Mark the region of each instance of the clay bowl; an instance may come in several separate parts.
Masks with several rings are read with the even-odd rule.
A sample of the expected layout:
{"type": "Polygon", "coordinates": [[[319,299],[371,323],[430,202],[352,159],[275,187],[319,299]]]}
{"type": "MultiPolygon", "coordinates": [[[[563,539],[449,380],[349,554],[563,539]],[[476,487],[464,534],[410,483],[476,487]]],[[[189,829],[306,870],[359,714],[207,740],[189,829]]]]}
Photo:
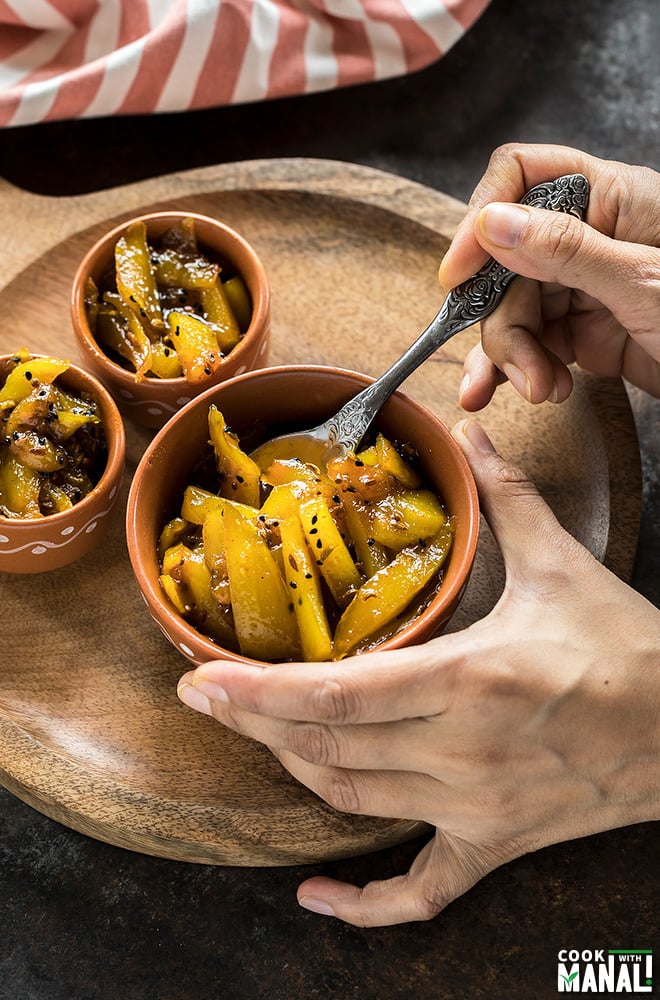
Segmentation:
{"type": "Polygon", "coordinates": [[[70,307],[73,327],[82,364],[108,388],[126,417],[146,427],[159,428],[176,412],[193,398],[213,385],[266,363],[270,333],[270,295],[267,277],[261,261],[249,243],[234,230],[212,218],[189,212],[168,211],[141,215],[125,221],[108,232],[89,249],[78,266],[73,283],[70,307]],[[135,374],[110,358],[95,339],[90,327],[84,304],[85,280],[90,276],[97,282],[113,257],[116,242],[132,222],[143,220],[147,227],[147,239],[156,239],[183,218],[193,218],[200,248],[213,261],[224,262],[241,275],[249,291],[252,303],[252,317],[248,328],[237,345],[226,355],[218,369],[203,382],[193,385],[183,377],[169,378],[148,377],[136,382],[135,374]]]}
{"type": "MultiPolygon", "coordinates": [[[[160,531],[168,519],[179,513],[182,491],[189,481],[192,467],[208,446],[208,405],[215,402],[247,451],[277,433],[297,427],[313,426],[332,415],[338,408],[372,380],[360,374],[332,368],[305,366],[275,367],[244,375],[211,389],[180,411],[155,437],[137,467],[129,495],[127,513],[127,541],[133,571],[151,614],[173,645],[195,665],[222,656],[241,662],[255,661],[223,649],[183,619],[165,597],[160,587],[157,548],[160,531]]],[[[447,429],[430,411],[398,391],[387,403],[375,423],[378,430],[418,449],[425,482],[442,496],[449,513],[455,517],[456,532],[441,588],[418,618],[381,644],[379,648],[399,648],[427,640],[449,620],[459,604],[469,577],[478,541],[479,511],[476,487],[465,457],[447,429]]]]}
{"type": "MultiPolygon", "coordinates": [[[[91,394],[98,403],[106,441],[107,457],[104,470],[91,492],[70,509],[39,518],[21,519],[0,516],[0,572],[31,574],[58,569],[80,558],[92,549],[102,540],[117,510],[117,503],[125,462],[125,435],[123,422],[117,407],[107,390],[92,375],[72,364],[67,371],[57,378],[57,385],[76,394],[83,392],[91,394]]],[[[0,362],[12,356],[5,355],[0,362]]]]}

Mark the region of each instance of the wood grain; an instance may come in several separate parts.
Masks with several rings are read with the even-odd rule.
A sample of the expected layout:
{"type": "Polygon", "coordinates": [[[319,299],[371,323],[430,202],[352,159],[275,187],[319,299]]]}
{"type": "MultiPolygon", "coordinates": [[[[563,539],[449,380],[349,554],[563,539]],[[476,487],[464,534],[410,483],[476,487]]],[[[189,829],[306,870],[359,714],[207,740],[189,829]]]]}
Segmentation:
{"type": "MultiPolygon", "coordinates": [[[[176,681],[187,666],[152,623],[131,574],[121,522],[102,548],[71,567],[35,578],[0,575],[3,613],[0,677],[0,780],[17,796],[64,824],[119,846],[176,859],[231,865],[282,865],[350,856],[391,845],[416,835],[424,827],[403,819],[376,819],[338,814],[288,776],[265,749],[180,706],[175,694],[176,681]]],[[[270,363],[307,362],[334,364],[378,375],[418,334],[439,308],[438,265],[464,209],[446,195],[371,169],[332,161],[271,160],[206,168],[72,199],[39,198],[0,182],[4,236],[0,250],[1,353],[25,344],[29,349],[76,358],[67,307],[73,271],[83,252],[106,227],[140,210],[168,207],[215,215],[241,231],[256,247],[270,276],[273,300],[273,339],[270,363]]],[[[637,537],[640,503],[639,456],[627,397],[620,382],[580,376],[568,404],[528,407],[503,387],[481,418],[500,450],[528,471],[565,526],[624,579],[630,575],[637,537]]],[[[478,335],[473,329],[454,339],[409,379],[404,388],[450,424],[461,415],[456,403],[463,357],[478,335]]],[[[450,627],[457,630],[487,613],[499,597],[503,581],[501,558],[485,526],[468,592],[450,627]]],[[[126,489],[149,434],[129,425],[126,489]]]]}

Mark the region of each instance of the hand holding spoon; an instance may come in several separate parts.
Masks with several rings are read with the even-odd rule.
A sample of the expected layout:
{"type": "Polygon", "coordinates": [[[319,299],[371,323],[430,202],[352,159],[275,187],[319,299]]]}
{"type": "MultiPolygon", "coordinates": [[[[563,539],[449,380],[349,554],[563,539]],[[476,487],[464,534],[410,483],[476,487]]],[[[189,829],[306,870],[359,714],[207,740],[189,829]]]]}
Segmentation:
{"type": "MultiPolygon", "coordinates": [[[[497,307],[516,274],[491,258],[477,273],[449,292],[439,312],[417,339],[383,375],[351,399],[333,416],[317,427],[276,437],[258,447],[251,456],[262,468],[266,468],[276,459],[285,460],[294,458],[323,467],[331,457],[355,451],[375,417],[390,396],[410,374],[451,337],[486,317],[497,307]]],[[[582,174],[570,174],[532,188],[522,199],[521,204],[572,214],[581,219],[588,203],[589,187],[587,179],[582,174]]]]}

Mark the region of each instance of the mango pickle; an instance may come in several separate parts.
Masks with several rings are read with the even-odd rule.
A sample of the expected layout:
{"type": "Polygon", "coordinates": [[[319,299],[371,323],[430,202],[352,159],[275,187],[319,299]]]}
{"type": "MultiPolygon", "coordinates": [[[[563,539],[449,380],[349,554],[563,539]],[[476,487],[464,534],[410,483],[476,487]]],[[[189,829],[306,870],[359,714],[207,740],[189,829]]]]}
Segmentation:
{"type": "Polygon", "coordinates": [[[177,611],[204,633],[227,648],[252,658],[275,662],[301,659],[314,662],[342,658],[370,648],[408,624],[422,611],[442,582],[442,568],[450,553],[455,527],[437,495],[425,487],[409,456],[380,433],[371,447],[332,461],[326,470],[297,460],[276,460],[263,470],[249,457],[215,405],[207,411],[211,452],[201,459],[184,491],[179,512],[162,528],[159,546],[162,590],[177,611]],[[221,639],[216,613],[226,631],[221,639]]]}
{"type": "Polygon", "coordinates": [[[117,290],[122,299],[142,324],[150,340],[156,341],[164,327],[163,317],[154,269],[151,260],[151,253],[147,241],[146,226],[144,222],[135,222],[128,227],[115,246],[115,265],[117,290]]]}
{"type": "Polygon", "coordinates": [[[69,367],[69,363],[52,358],[31,358],[26,349],[16,353],[2,373],[3,382],[0,388],[0,515],[11,518],[39,518],[68,509],[88,494],[102,474],[107,454],[104,435],[96,401],[86,395],[79,397],[57,385],[69,367]]]}
{"type": "Polygon", "coordinates": [[[89,277],[84,292],[85,310],[92,334],[111,359],[134,373],[137,381],[147,377],[168,379],[181,377],[193,384],[205,381],[221,366],[223,358],[238,344],[250,325],[252,314],[251,298],[242,276],[232,271],[226,262],[210,259],[198,244],[193,218],[186,218],[157,239],[149,240],[145,223],[136,222],[129,226],[115,245],[113,262],[96,283],[89,277]]]}

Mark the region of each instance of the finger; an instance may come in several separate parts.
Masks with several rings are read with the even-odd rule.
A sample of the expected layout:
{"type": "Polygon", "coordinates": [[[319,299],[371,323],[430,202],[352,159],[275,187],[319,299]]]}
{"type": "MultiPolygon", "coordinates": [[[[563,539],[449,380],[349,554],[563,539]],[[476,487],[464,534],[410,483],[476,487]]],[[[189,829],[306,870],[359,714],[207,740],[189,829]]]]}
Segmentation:
{"type": "Polygon", "coordinates": [[[660,283],[660,249],[612,239],[570,215],[519,205],[492,203],[483,208],[478,216],[476,235],[481,244],[507,267],[524,276],[581,290],[604,304],[631,335],[645,346],[650,356],[660,355],[654,336],[657,319],[657,288],[660,283]]]}
{"type": "Polygon", "coordinates": [[[541,304],[541,287],[537,281],[521,278],[515,281],[498,309],[489,317],[481,325],[483,351],[498,371],[502,372],[520,395],[530,403],[539,403],[549,399],[555,403],[568,397],[572,388],[572,377],[560,357],[567,355],[567,346],[563,339],[559,346],[562,354],[557,355],[550,349],[544,334],[544,321],[541,304]]]}
{"type": "Polygon", "coordinates": [[[429,722],[420,718],[390,723],[338,726],[328,726],[318,723],[294,721],[274,718],[242,710],[226,701],[218,701],[208,697],[191,683],[191,675],[187,675],[188,679],[182,678],[177,693],[182,702],[196,711],[212,715],[217,721],[242,735],[258,741],[280,754],[287,753],[318,767],[334,767],[365,770],[407,770],[428,773],[437,765],[438,752],[433,742],[429,745],[429,722]]]}
{"type": "Polygon", "coordinates": [[[582,548],[559,524],[550,508],[540,496],[536,487],[521,470],[514,467],[498,454],[485,432],[475,420],[467,419],[458,422],[451,431],[466,455],[477,484],[483,513],[496,539],[504,557],[508,581],[515,581],[520,585],[538,589],[554,564],[558,562],[563,568],[582,548]]]}
{"type": "Polygon", "coordinates": [[[348,769],[337,767],[321,767],[305,762],[291,753],[279,751],[275,754],[289,773],[339,813],[429,822],[442,811],[445,802],[449,811],[455,813],[454,801],[456,796],[450,786],[426,774],[408,771],[391,771],[348,769]]]}
{"type": "Polygon", "coordinates": [[[499,371],[484,351],[481,344],[477,344],[467,355],[464,362],[464,376],[459,389],[459,402],[463,409],[473,412],[484,408],[492,398],[499,384],[506,381],[506,377],[499,371]]]}
{"type": "Polygon", "coordinates": [[[416,921],[425,921],[434,918],[450,903],[464,893],[502,862],[490,852],[447,837],[437,830],[434,837],[418,854],[407,874],[381,881],[370,882],[362,888],[324,877],[309,878],[299,886],[297,896],[299,904],[306,909],[319,914],[334,916],[352,925],[363,927],[386,926],[416,921]]]}
{"type": "Polygon", "coordinates": [[[231,702],[233,706],[259,715],[340,726],[393,721],[427,716],[445,711],[453,697],[462,658],[467,655],[465,633],[451,633],[443,637],[441,645],[435,641],[406,649],[365,653],[338,662],[254,665],[218,660],[201,665],[192,675],[192,683],[199,693],[212,700],[231,702]]]}
{"type": "Polygon", "coordinates": [[[598,180],[611,173],[620,165],[610,164],[568,147],[545,145],[506,144],[495,150],[490,159],[487,170],[471,196],[466,214],[458,228],[451,245],[440,266],[439,278],[443,288],[452,288],[476,272],[488,258],[490,252],[479,241],[475,233],[475,223],[481,209],[490,202],[499,201],[518,202],[528,190],[538,184],[569,173],[581,172],[590,179],[592,190],[592,203],[599,200],[598,180]]]}

